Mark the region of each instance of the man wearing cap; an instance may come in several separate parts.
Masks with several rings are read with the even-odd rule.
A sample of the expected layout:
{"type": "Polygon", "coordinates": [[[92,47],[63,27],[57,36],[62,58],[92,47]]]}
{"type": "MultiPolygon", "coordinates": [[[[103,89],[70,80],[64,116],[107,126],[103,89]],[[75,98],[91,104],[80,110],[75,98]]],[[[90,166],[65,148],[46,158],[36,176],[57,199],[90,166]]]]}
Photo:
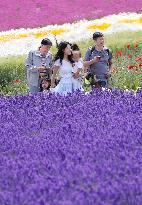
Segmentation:
{"type": "Polygon", "coordinates": [[[29,52],[26,62],[27,80],[28,81],[29,91],[31,93],[36,93],[40,91],[40,84],[42,76],[48,76],[49,79],[52,73],[52,68],[51,70],[53,63],[53,57],[50,51],[51,45],[52,47],[52,42],[47,38],[46,38],[41,41],[41,45],[38,50],[32,51],[29,52]]]}
{"type": "Polygon", "coordinates": [[[86,53],[85,56],[85,60],[84,65],[85,67],[89,67],[89,77],[90,75],[92,79],[91,80],[92,85],[95,84],[99,85],[101,87],[108,87],[108,81],[111,75],[112,69],[112,55],[111,51],[107,48],[104,47],[104,35],[100,32],[96,32],[93,34],[94,46],[89,48],[86,53]]]}

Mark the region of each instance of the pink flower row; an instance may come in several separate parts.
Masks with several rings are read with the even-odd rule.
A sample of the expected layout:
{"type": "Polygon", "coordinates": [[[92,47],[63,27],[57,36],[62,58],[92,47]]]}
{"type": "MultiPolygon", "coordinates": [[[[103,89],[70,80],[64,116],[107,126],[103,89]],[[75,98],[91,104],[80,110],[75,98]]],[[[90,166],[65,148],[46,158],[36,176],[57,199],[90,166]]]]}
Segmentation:
{"type": "Polygon", "coordinates": [[[122,12],[142,12],[142,1],[140,0],[134,1],[136,0],[113,0],[109,1],[103,0],[74,0],[70,1],[64,0],[27,0],[29,1],[21,0],[6,0],[0,2],[0,31],[4,31],[12,29],[21,28],[29,28],[40,27],[52,24],[61,24],[69,22],[70,23],[82,19],[93,19],[108,15],[115,14],[122,12]]]}

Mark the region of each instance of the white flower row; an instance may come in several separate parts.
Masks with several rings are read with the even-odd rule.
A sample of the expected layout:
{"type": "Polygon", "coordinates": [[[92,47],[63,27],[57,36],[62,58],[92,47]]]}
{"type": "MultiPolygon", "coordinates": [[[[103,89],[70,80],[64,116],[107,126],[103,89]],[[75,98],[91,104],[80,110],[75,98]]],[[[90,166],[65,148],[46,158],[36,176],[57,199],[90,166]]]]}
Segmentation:
{"type": "MultiPolygon", "coordinates": [[[[26,54],[31,50],[35,49],[39,46],[41,41],[44,38],[37,38],[33,35],[30,33],[35,34],[41,31],[41,33],[50,30],[61,29],[65,29],[66,32],[60,33],[62,34],[57,35],[57,38],[58,42],[64,40],[72,42],[75,42],[91,38],[93,33],[97,30],[97,31],[100,29],[89,29],[88,26],[94,25],[94,24],[99,26],[100,25],[105,23],[110,25],[109,27],[103,30],[101,30],[105,35],[128,30],[132,31],[136,31],[138,30],[142,31],[142,23],[140,22],[136,22],[130,23],[120,22],[123,20],[135,20],[142,19],[142,14],[132,13],[121,13],[117,15],[113,15],[94,20],[86,21],[88,20],[83,20],[76,23],[59,25],[50,25],[42,28],[26,29],[21,28],[23,29],[12,30],[4,32],[0,32],[0,52],[0,56],[15,55],[21,55],[26,54]],[[27,34],[27,37],[23,38],[22,36],[19,40],[19,38],[12,38],[13,35],[15,37],[21,34],[27,34]],[[3,38],[8,35],[10,36],[9,40],[5,41],[7,42],[1,40],[3,38]]],[[[44,36],[49,38],[53,43],[55,46],[55,42],[54,35],[52,34],[47,35],[49,36],[44,36]]]]}

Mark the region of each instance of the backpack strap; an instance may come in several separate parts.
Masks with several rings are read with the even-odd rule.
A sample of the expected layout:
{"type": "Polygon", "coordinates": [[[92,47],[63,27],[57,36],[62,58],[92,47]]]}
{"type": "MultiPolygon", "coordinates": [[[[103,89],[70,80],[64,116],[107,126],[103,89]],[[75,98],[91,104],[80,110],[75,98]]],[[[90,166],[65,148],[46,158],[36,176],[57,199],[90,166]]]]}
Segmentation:
{"type": "Polygon", "coordinates": [[[32,53],[32,57],[31,55],[32,59],[31,58],[32,61],[32,66],[33,64],[33,50],[32,53]]]}
{"type": "MultiPolygon", "coordinates": [[[[107,51],[109,57],[110,51],[108,48],[104,48],[105,51],[107,51]]],[[[107,65],[109,66],[109,61],[108,59],[107,65]]]]}
{"type": "Polygon", "coordinates": [[[91,49],[91,55],[95,49],[95,46],[92,46],[91,49]]]}
{"type": "Polygon", "coordinates": [[[109,56],[110,53],[110,50],[108,48],[104,48],[105,52],[106,50],[109,56]]]}
{"type": "Polygon", "coordinates": [[[93,52],[95,48],[95,46],[91,46],[93,47],[89,47],[89,51],[90,51],[89,55],[89,59],[90,59],[93,52]]]}

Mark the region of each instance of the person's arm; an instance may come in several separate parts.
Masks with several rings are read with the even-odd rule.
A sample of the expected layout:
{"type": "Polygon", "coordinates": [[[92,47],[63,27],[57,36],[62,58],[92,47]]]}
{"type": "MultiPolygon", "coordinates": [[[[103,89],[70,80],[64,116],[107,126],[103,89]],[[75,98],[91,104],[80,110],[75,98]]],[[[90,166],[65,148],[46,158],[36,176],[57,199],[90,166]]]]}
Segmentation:
{"type": "Polygon", "coordinates": [[[34,52],[30,51],[26,60],[26,61],[25,65],[28,71],[33,72],[39,72],[37,71],[41,72],[46,68],[42,67],[38,67],[33,65],[33,53],[34,52]]]}
{"type": "Polygon", "coordinates": [[[85,68],[86,66],[86,69],[92,65],[93,64],[99,62],[100,58],[101,57],[96,56],[92,59],[90,59],[91,54],[91,50],[89,49],[88,49],[85,55],[84,63],[83,64],[85,68]]]}
{"type": "Polygon", "coordinates": [[[109,62],[109,71],[112,72],[113,68],[113,64],[112,60],[109,60],[108,64],[109,62]]]}
{"type": "Polygon", "coordinates": [[[53,55],[52,54],[50,55],[48,61],[49,59],[48,64],[50,66],[46,66],[45,68],[45,72],[47,72],[50,79],[51,79],[52,75],[53,66],[54,64],[53,59],[53,55]]]}
{"type": "Polygon", "coordinates": [[[73,76],[75,79],[80,77],[80,71],[83,69],[78,69],[76,73],[73,74],[73,76]]]}
{"type": "Polygon", "coordinates": [[[88,67],[95,63],[99,62],[99,58],[98,60],[97,56],[95,56],[94,59],[87,61],[84,62],[84,67],[88,67]]]}
{"type": "Polygon", "coordinates": [[[59,70],[59,66],[56,66],[56,64],[53,68],[53,73],[51,79],[51,88],[54,88],[55,86],[55,80],[59,70]]]}
{"type": "Polygon", "coordinates": [[[53,68],[54,63],[53,56],[51,53],[50,65],[49,72],[49,76],[51,80],[53,68]]]}
{"type": "Polygon", "coordinates": [[[25,67],[26,65],[27,70],[33,72],[37,72],[38,70],[38,68],[37,67],[33,65],[33,53],[34,52],[30,51],[26,60],[25,67]]]}
{"type": "Polygon", "coordinates": [[[83,68],[83,62],[81,61],[79,61],[75,63],[75,65],[77,68],[77,72],[73,74],[73,76],[75,79],[80,77],[81,76],[81,72],[83,68]]]}

